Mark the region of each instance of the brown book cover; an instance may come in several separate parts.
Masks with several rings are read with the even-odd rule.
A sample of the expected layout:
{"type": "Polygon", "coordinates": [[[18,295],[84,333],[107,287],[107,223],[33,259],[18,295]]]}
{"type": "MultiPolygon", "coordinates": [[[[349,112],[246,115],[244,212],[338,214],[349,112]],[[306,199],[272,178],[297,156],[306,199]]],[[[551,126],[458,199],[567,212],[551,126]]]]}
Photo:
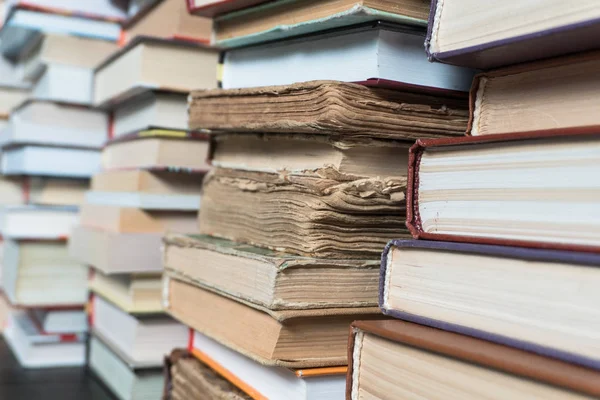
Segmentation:
{"type": "Polygon", "coordinates": [[[351,326],[348,347],[347,399],[352,399],[353,375],[354,342],[358,331],[370,334],[408,346],[439,354],[490,369],[499,371],[595,397],[600,395],[600,372],[506,346],[442,330],[398,320],[388,320],[384,321],[355,321],[351,326]]]}
{"type": "Polygon", "coordinates": [[[464,236],[456,234],[446,234],[424,231],[419,210],[420,165],[423,153],[429,149],[441,150],[459,146],[470,145],[476,146],[490,144],[522,143],[526,140],[541,139],[563,139],[572,138],[587,139],[598,136],[598,129],[594,127],[583,129],[575,129],[538,131],[477,136],[468,136],[457,138],[427,139],[418,139],[409,151],[409,160],[406,205],[406,225],[414,239],[422,239],[444,241],[513,246],[575,251],[600,252],[600,246],[578,244],[570,242],[566,239],[557,242],[545,241],[534,241],[518,239],[508,237],[502,239],[483,236],[464,236]]]}

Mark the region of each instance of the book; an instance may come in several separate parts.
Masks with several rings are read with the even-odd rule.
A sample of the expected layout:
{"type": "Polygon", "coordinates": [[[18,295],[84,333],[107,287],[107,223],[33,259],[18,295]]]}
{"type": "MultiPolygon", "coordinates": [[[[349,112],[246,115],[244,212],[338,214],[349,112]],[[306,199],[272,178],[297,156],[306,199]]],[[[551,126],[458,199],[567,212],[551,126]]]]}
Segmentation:
{"type": "Polygon", "coordinates": [[[85,264],[90,265],[106,274],[143,273],[157,273],[162,271],[161,252],[162,233],[118,233],[82,226],[75,226],[72,230],[68,246],[71,257],[85,264]]]}
{"type": "Polygon", "coordinates": [[[18,144],[31,144],[61,146],[100,149],[107,139],[109,118],[105,112],[85,107],[75,106],[69,104],[37,100],[28,100],[12,111],[8,127],[0,134],[0,145],[7,146],[18,144]]]}
{"type": "Polygon", "coordinates": [[[55,240],[67,238],[74,225],[78,222],[77,207],[71,206],[18,205],[9,205],[2,208],[0,212],[0,232],[3,237],[15,239],[42,239],[55,240]]]}
{"type": "Polygon", "coordinates": [[[71,35],[115,42],[119,39],[121,27],[118,21],[100,18],[96,16],[76,14],[69,15],[53,10],[34,8],[30,8],[21,4],[18,4],[10,8],[0,31],[0,52],[6,57],[14,61],[23,57],[40,39],[44,33],[71,35]]]}
{"type": "Polygon", "coordinates": [[[210,162],[213,167],[272,173],[283,171],[299,172],[322,169],[333,169],[341,174],[370,177],[407,175],[409,145],[406,141],[386,140],[368,138],[345,138],[343,134],[339,135],[292,134],[280,133],[221,133],[212,137],[210,162]]]}
{"type": "MultiPolygon", "coordinates": [[[[489,135],[458,138],[454,140],[419,140],[411,149],[409,156],[409,176],[407,192],[407,225],[414,238],[574,250],[597,251],[600,243],[595,215],[596,204],[594,200],[595,182],[592,177],[597,167],[598,136],[593,128],[580,134],[567,130],[500,135],[489,135]]],[[[207,201],[205,195],[203,208],[207,201]]]]}
{"type": "Polygon", "coordinates": [[[162,393],[164,383],[163,378],[162,369],[158,368],[141,369],[133,370],[126,364],[106,345],[101,340],[94,336],[90,338],[89,353],[89,366],[92,371],[116,396],[120,400],[133,400],[141,397],[158,399],[162,393]]]}
{"type": "Polygon", "coordinates": [[[26,193],[24,185],[24,181],[22,177],[8,177],[2,176],[0,179],[0,207],[8,205],[18,205],[26,203],[26,193]]]}
{"type": "Polygon", "coordinates": [[[152,36],[164,38],[170,38],[179,40],[194,41],[209,44],[212,32],[212,20],[189,14],[184,1],[176,0],[164,0],[155,2],[153,6],[147,7],[145,11],[130,19],[128,23],[124,26],[126,36],[131,39],[137,36],[152,36]]]}
{"type": "Polygon", "coordinates": [[[75,148],[70,148],[50,146],[32,145],[16,145],[18,146],[3,147],[0,162],[2,174],[11,176],[18,175],[27,175],[47,177],[54,177],[86,179],[91,177],[94,173],[98,171],[100,164],[100,153],[97,149],[75,148]]]}
{"type": "Polygon", "coordinates": [[[3,334],[4,339],[23,368],[37,368],[70,367],[81,366],[85,365],[85,334],[51,335],[45,335],[39,332],[34,324],[24,311],[12,311],[9,317],[8,325],[3,334]]]}
{"type": "Polygon", "coordinates": [[[86,202],[91,205],[121,207],[132,208],[140,210],[159,211],[198,211],[201,201],[200,196],[195,195],[173,194],[169,195],[163,194],[151,194],[131,192],[108,192],[88,191],[85,196],[86,202]]]}
{"type": "Polygon", "coordinates": [[[307,257],[343,259],[378,259],[382,249],[387,241],[407,234],[404,222],[406,178],[402,176],[394,177],[345,177],[330,169],[298,173],[284,171],[279,174],[214,168],[204,179],[202,202],[199,214],[200,233],[307,257]]]}
{"type": "Polygon", "coordinates": [[[474,70],[436,63],[429,63],[423,49],[424,33],[421,29],[403,25],[380,22],[370,22],[366,24],[342,28],[324,33],[320,32],[274,42],[232,49],[225,52],[223,64],[222,87],[228,89],[290,84],[314,80],[334,80],[350,82],[362,82],[370,80],[375,83],[384,84],[380,80],[392,81],[387,85],[414,88],[427,87],[430,91],[447,90],[458,92],[467,92],[470,87],[474,70]]]}
{"type": "MultiPolygon", "coordinates": [[[[21,73],[21,69],[14,63],[4,57],[0,57],[0,91],[4,88],[18,88],[26,90],[30,88],[31,84],[22,80],[21,73]]],[[[2,10],[0,5],[0,21],[2,21],[2,10]]]]}
{"type": "Polygon", "coordinates": [[[184,93],[193,89],[206,88],[217,88],[217,67],[219,55],[218,51],[192,42],[168,40],[142,36],[138,36],[119,51],[115,53],[95,69],[93,86],[95,87],[93,104],[105,106],[118,104],[142,92],[152,90],[167,90],[184,93]]]}
{"type": "Polygon", "coordinates": [[[0,85],[0,117],[3,119],[8,119],[11,112],[15,107],[19,105],[25,101],[29,94],[29,89],[21,87],[16,86],[0,85]]]}
{"type": "Polygon", "coordinates": [[[593,111],[595,102],[594,89],[600,87],[600,81],[593,71],[600,65],[600,52],[596,51],[498,69],[480,74],[475,77],[471,94],[472,117],[467,132],[474,136],[517,132],[555,130],[583,130],[600,125],[600,120],[593,111]]]}
{"type": "Polygon", "coordinates": [[[362,23],[376,21],[385,21],[417,26],[426,27],[430,5],[428,1],[416,0],[397,0],[393,1],[371,0],[313,0],[297,2],[291,2],[284,0],[278,0],[218,16],[214,21],[214,44],[221,47],[235,47],[270,41],[362,23]]]}
{"type": "Polygon", "coordinates": [[[114,274],[108,275],[96,270],[91,270],[90,278],[88,283],[90,291],[106,299],[113,304],[127,313],[139,315],[146,314],[157,314],[163,311],[162,304],[162,287],[161,276],[156,274],[114,274]]]}
{"type": "Polygon", "coordinates": [[[463,0],[449,2],[434,0],[431,5],[430,21],[426,43],[426,50],[432,60],[481,69],[487,69],[588,50],[599,47],[594,39],[600,31],[600,26],[597,21],[600,13],[593,1],[580,1],[566,13],[563,2],[555,1],[545,4],[544,12],[540,14],[537,2],[529,0],[513,4],[498,2],[488,6],[475,0],[463,0]]]}
{"type": "Polygon", "coordinates": [[[193,14],[210,18],[213,18],[217,15],[237,10],[266,2],[270,0],[187,0],[188,11],[193,14]]]}
{"type": "Polygon", "coordinates": [[[598,301],[594,282],[600,281],[600,256],[594,254],[497,246],[426,241],[413,241],[397,240],[388,244],[382,257],[382,273],[380,295],[380,305],[384,313],[407,320],[493,341],[593,368],[600,367],[600,354],[595,346],[599,337],[594,324],[599,315],[595,308],[588,305],[598,301]]]}
{"type": "Polygon", "coordinates": [[[201,398],[205,396],[212,399],[245,400],[253,399],[241,391],[217,373],[207,365],[195,358],[184,350],[174,349],[168,357],[165,357],[165,398],[175,398],[183,400],[187,399],[191,400],[201,398]]]}
{"type": "MultiPolygon", "coordinates": [[[[60,206],[80,206],[84,201],[84,195],[89,186],[89,181],[84,179],[67,179],[53,178],[31,177],[24,177],[22,183],[23,196],[24,202],[35,205],[60,206]]],[[[18,202],[12,204],[20,204],[18,202]]]]}
{"type": "Polygon", "coordinates": [[[102,169],[107,170],[134,169],[146,169],[199,172],[205,172],[210,168],[207,163],[209,144],[206,135],[194,135],[190,137],[186,132],[174,131],[151,130],[139,132],[117,138],[107,142],[102,154],[102,169]],[[182,140],[188,137],[194,140],[182,140]]]}
{"type": "Polygon", "coordinates": [[[599,375],[597,371],[529,353],[521,350],[403,321],[357,321],[352,324],[350,333],[348,378],[346,399],[364,398],[375,399],[395,399],[408,395],[423,398],[437,398],[441,395],[464,399],[479,399],[483,397],[494,399],[517,398],[580,399],[596,397],[600,394],[599,375]]]}
{"type": "Polygon", "coordinates": [[[92,105],[93,80],[93,75],[92,70],[88,68],[69,65],[55,64],[48,64],[33,87],[31,97],[35,99],[70,103],[82,105],[92,105]]]}
{"type": "Polygon", "coordinates": [[[60,334],[86,333],[88,329],[87,315],[84,310],[38,309],[29,309],[27,311],[30,319],[41,333],[45,335],[60,334]]]}
{"type": "Polygon", "coordinates": [[[87,2],[82,2],[78,0],[4,0],[4,4],[6,8],[17,7],[21,7],[27,9],[37,10],[75,16],[79,15],[83,15],[98,19],[113,19],[117,21],[121,20],[126,16],[124,12],[114,1],[108,0],[94,0],[87,2]]]}
{"type": "Polygon", "coordinates": [[[135,132],[155,129],[187,131],[187,94],[181,93],[160,92],[150,91],[134,98],[115,108],[114,113],[114,122],[113,135],[117,137],[135,132]]]}
{"type": "Polygon", "coordinates": [[[102,192],[134,192],[146,194],[162,194],[166,195],[177,194],[194,195],[201,196],[202,178],[195,174],[183,173],[175,171],[149,170],[114,170],[110,171],[102,171],[92,177],[91,184],[91,190],[102,192]]]}
{"type": "Polygon", "coordinates": [[[69,257],[66,243],[62,241],[17,241],[5,238],[4,243],[2,266],[3,270],[3,288],[6,295],[13,305],[33,308],[40,307],[80,307],[87,301],[87,268],[69,257]]]}
{"type": "Polygon", "coordinates": [[[371,307],[377,305],[379,263],[375,260],[353,260],[319,259],[296,256],[204,235],[167,234],[164,239],[164,252],[163,256],[166,275],[175,278],[180,278],[219,294],[238,299],[272,310],[279,310],[346,307],[371,307]],[[249,281],[248,276],[259,277],[249,281]],[[228,274],[222,274],[225,267],[228,274]]]}
{"type": "Polygon", "coordinates": [[[208,336],[224,345],[265,365],[276,365],[297,368],[346,365],[347,330],[350,322],[357,319],[366,319],[381,318],[378,309],[369,307],[353,308],[335,308],[306,310],[274,311],[230,299],[177,279],[164,278],[163,304],[168,313],[186,325],[208,336]]]}
{"type": "MultiPolygon", "coordinates": [[[[81,207],[79,221],[80,225],[116,233],[146,233],[155,232],[159,233],[168,232],[191,233],[198,231],[197,214],[193,212],[174,210],[174,207],[167,210],[162,210],[158,211],[141,208],[127,207],[116,205],[99,205],[90,203],[86,203],[81,207]]],[[[169,196],[165,198],[168,200],[175,196],[169,196]]]]}
{"type": "Polygon", "coordinates": [[[185,346],[189,335],[187,327],[167,316],[163,315],[147,316],[141,317],[130,314],[122,310],[98,296],[94,296],[92,300],[92,325],[95,336],[101,338],[105,344],[111,348],[131,369],[140,368],[161,367],[164,355],[169,353],[173,348],[185,346]]]}
{"type": "Polygon", "coordinates": [[[21,75],[24,80],[34,82],[41,76],[47,65],[59,64],[91,69],[95,67],[118,48],[115,42],[91,39],[83,37],[60,34],[45,34],[41,39],[17,64],[21,71],[21,75]]]}
{"type": "Polygon", "coordinates": [[[253,399],[270,399],[283,398],[291,400],[325,400],[335,398],[344,398],[346,366],[297,369],[292,369],[276,366],[266,366],[228,348],[195,330],[188,350],[196,358],[217,372],[246,393],[253,399]]]}
{"type": "Polygon", "coordinates": [[[468,118],[465,98],[446,97],[416,92],[366,87],[362,85],[332,81],[312,81],[279,86],[241,89],[194,91],[190,94],[189,115],[189,129],[207,129],[219,132],[296,133],[319,135],[341,135],[345,138],[356,136],[376,138],[411,140],[421,137],[455,136],[464,135],[468,118]]]}

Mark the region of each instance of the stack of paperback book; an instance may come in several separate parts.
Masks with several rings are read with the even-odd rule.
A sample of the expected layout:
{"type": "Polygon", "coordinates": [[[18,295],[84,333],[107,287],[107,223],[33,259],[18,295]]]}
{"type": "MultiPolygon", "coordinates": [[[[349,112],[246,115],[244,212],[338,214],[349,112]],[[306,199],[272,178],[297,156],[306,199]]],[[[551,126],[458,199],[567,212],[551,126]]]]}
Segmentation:
{"type": "Polygon", "coordinates": [[[598,38],[600,10],[594,2],[565,3],[548,1],[540,14],[535,1],[484,3],[466,0],[434,1],[427,49],[433,60],[488,70],[475,77],[471,93],[471,115],[466,137],[417,141],[410,151],[407,202],[407,225],[416,240],[394,240],[384,249],[381,266],[380,307],[384,313],[400,320],[379,322],[361,321],[353,323],[349,345],[348,399],[447,398],[475,399],[536,398],[598,398],[600,394],[600,291],[600,198],[598,174],[600,170],[600,115],[595,111],[600,103],[600,58],[598,38]]]}
{"type": "Polygon", "coordinates": [[[88,363],[94,372],[120,399],[147,398],[160,398],[163,388],[162,365],[164,358],[173,348],[184,346],[188,340],[188,328],[164,314],[161,302],[161,275],[162,271],[161,240],[165,232],[188,233],[198,232],[195,220],[200,204],[200,193],[203,176],[208,170],[207,160],[209,144],[207,135],[187,131],[187,95],[192,88],[216,88],[219,52],[201,44],[209,39],[187,26],[193,21],[204,27],[207,20],[181,13],[180,1],[166,0],[155,4],[127,25],[126,44],[96,67],[93,73],[94,89],[93,104],[111,114],[109,138],[102,151],[101,171],[94,175],[81,208],[79,225],[73,230],[69,243],[70,255],[90,267],[90,318],[92,330],[88,363]],[[181,18],[196,20],[182,24],[181,18]],[[179,39],[182,32],[186,40],[179,39]]]}
{"type": "Polygon", "coordinates": [[[6,299],[12,308],[4,336],[22,366],[29,367],[83,365],[85,361],[85,337],[87,322],[83,307],[87,299],[87,269],[68,255],[66,241],[72,227],[77,222],[77,212],[91,175],[98,170],[100,162],[100,148],[107,138],[109,117],[106,112],[93,108],[90,88],[93,69],[100,60],[115,50],[120,24],[109,3],[94,15],[66,15],[64,11],[87,12],[76,8],[56,10],[46,8],[47,2],[31,2],[7,1],[4,25],[0,31],[0,50],[12,81],[21,86],[31,86],[31,93],[25,94],[19,89],[3,90],[2,106],[11,113],[0,134],[2,186],[2,204],[0,230],[3,238],[2,267],[2,285],[6,299]]]}
{"type": "MultiPolygon", "coordinates": [[[[199,235],[168,234],[164,240],[163,304],[172,316],[193,328],[188,350],[201,361],[198,371],[208,366],[253,398],[292,399],[332,399],[344,397],[348,328],[355,319],[379,320],[383,317],[377,306],[380,251],[390,239],[409,234],[405,226],[408,144],[418,138],[456,137],[464,134],[468,117],[466,92],[472,77],[470,70],[428,63],[422,44],[425,34],[423,27],[427,9],[420,1],[369,5],[382,8],[380,13],[365,12],[363,2],[275,2],[242,11],[238,23],[265,22],[258,33],[244,27],[244,39],[219,44],[233,47],[224,54],[223,89],[193,91],[189,98],[189,129],[210,132],[212,171],[204,178],[202,204],[198,218],[199,235]],[[286,27],[275,43],[263,43],[273,38],[270,26],[285,19],[295,12],[304,28],[286,27]],[[237,48],[250,42],[257,46],[237,48]],[[384,17],[395,24],[377,21],[384,17]],[[391,52],[390,42],[399,47],[391,52]]],[[[176,399],[193,399],[185,385],[201,388],[206,380],[200,372],[194,380],[189,375],[189,362],[175,354],[169,359],[170,373],[167,390],[176,399]]],[[[220,21],[233,21],[236,13],[216,18],[215,37],[224,29],[220,21]]],[[[215,391],[223,386],[215,381],[215,391]]]]}

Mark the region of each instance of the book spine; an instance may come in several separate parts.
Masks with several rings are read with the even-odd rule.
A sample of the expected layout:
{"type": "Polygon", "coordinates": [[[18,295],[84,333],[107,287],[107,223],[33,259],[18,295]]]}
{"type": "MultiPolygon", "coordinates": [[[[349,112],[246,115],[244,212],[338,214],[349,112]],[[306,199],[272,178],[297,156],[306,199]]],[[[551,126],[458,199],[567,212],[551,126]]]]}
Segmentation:
{"type": "Polygon", "coordinates": [[[422,153],[424,148],[420,140],[417,140],[415,144],[409,149],[408,174],[406,208],[407,216],[406,225],[412,235],[417,240],[422,232],[422,228],[418,206],[419,171],[419,169],[422,153]]]}
{"type": "Polygon", "coordinates": [[[354,327],[354,324],[351,324],[349,328],[349,335],[347,353],[348,366],[346,378],[346,400],[352,400],[353,375],[354,377],[353,371],[354,367],[353,363],[354,357],[354,347],[355,335],[358,329],[354,327]]]}
{"type": "Polygon", "coordinates": [[[487,76],[484,74],[477,74],[474,78],[472,84],[469,94],[469,118],[467,127],[466,131],[466,135],[472,135],[473,130],[477,131],[477,128],[479,124],[480,112],[482,103],[483,95],[483,89],[487,80],[487,76]]]}
{"type": "Polygon", "coordinates": [[[441,5],[443,2],[443,0],[432,0],[431,3],[430,9],[427,26],[427,32],[424,44],[427,56],[430,61],[439,61],[431,51],[431,43],[433,36],[434,27],[437,28],[436,19],[439,24],[439,20],[437,20],[436,16],[439,17],[437,11],[439,2],[440,9],[441,11],[441,5]]]}

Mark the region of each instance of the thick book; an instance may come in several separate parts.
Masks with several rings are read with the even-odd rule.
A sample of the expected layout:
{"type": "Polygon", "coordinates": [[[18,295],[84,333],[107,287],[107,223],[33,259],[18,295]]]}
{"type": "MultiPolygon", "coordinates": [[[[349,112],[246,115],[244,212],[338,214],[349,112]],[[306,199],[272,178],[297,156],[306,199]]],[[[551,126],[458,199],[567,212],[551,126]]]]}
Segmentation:
{"type": "Polygon", "coordinates": [[[404,226],[406,204],[404,196],[406,181],[405,176],[391,177],[373,177],[340,176],[336,171],[328,169],[297,173],[286,171],[279,173],[269,173],[215,168],[205,177],[199,219],[200,233],[306,257],[344,259],[378,259],[385,242],[409,233],[404,226]]]}
{"type": "Polygon", "coordinates": [[[600,102],[594,94],[600,89],[600,79],[595,72],[600,66],[600,51],[594,51],[579,54],[507,67],[479,74],[474,79],[470,99],[472,114],[467,132],[473,136],[519,132],[553,130],[587,130],[600,126],[600,117],[593,110],[600,106],[600,102]]]}
{"type": "Polygon", "coordinates": [[[133,39],[137,36],[143,35],[180,40],[199,42],[209,44],[212,32],[212,20],[192,15],[187,11],[185,0],[163,0],[161,1],[155,1],[148,7],[143,12],[139,13],[123,25],[127,41],[133,39]]]}
{"type": "Polygon", "coordinates": [[[596,323],[600,318],[600,312],[591,304],[597,304],[600,298],[596,288],[600,281],[600,255],[564,251],[532,249],[513,247],[426,241],[397,240],[389,243],[382,255],[380,287],[380,305],[384,313],[395,317],[501,343],[600,370],[600,352],[596,346],[600,337],[596,323]]]}
{"type": "Polygon", "coordinates": [[[101,192],[127,192],[156,195],[175,195],[179,194],[200,196],[201,192],[201,177],[195,174],[183,173],[177,171],[151,170],[143,170],[130,169],[124,170],[103,171],[93,176],[91,182],[91,190],[101,192]]]}
{"type": "Polygon", "coordinates": [[[600,221],[597,217],[598,196],[594,195],[598,186],[595,177],[599,168],[600,138],[595,128],[578,131],[574,130],[540,131],[527,133],[475,136],[452,139],[418,140],[410,150],[407,198],[407,225],[414,238],[587,251],[598,251],[600,247],[600,221]]]}
{"type": "Polygon", "coordinates": [[[315,0],[291,2],[286,0],[269,1],[264,4],[223,15],[214,19],[214,44],[220,47],[237,47],[287,38],[314,32],[319,32],[346,26],[375,21],[384,21],[416,26],[425,27],[429,10],[429,2],[420,0],[395,0],[390,1],[382,0],[315,0]]]}
{"type": "Polygon", "coordinates": [[[227,50],[224,55],[222,74],[222,87],[226,89],[290,84],[315,80],[335,80],[349,82],[360,82],[369,81],[390,86],[400,86],[412,88],[426,88],[432,92],[451,91],[457,94],[469,91],[474,70],[437,63],[429,63],[423,49],[424,31],[420,28],[377,21],[310,34],[283,40],[227,50]]]}
{"type": "Polygon", "coordinates": [[[57,240],[68,238],[71,230],[78,222],[77,207],[73,206],[25,205],[11,205],[3,207],[0,211],[0,233],[3,237],[18,240],[36,239],[57,240]]]}
{"type": "Polygon", "coordinates": [[[168,313],[176,319],[226,346],[247,356],[264,365],[298,368],[346,365],[347,328],[350,322],[357,319],[378,319],[383,318],[378,308],[371,307],[349,308],[334,308],[274,311],[245,302],[233,300],[182,280],[164,277],[163,305],[168,313]]]}
{"type": "Polygon", "coordinates": [[[475,0],[457,0],[452,1],[434,0],[431,6],[426,44],[426,50],[432,60],[480,69],[486,69],[599,48],[597,38],[600,33],[600,11],[595,0],[579,1],[566,9],[562,1],[545,1],[542,13],[536,1],[526,0],[517,3],[503,2],[486,3],[475,0]]]}
{"type": "Polygon", "coordinates": [[[323,367],[294,369],[277,366],[270,366],[261,364],[241,354],[194,330],[190,330],[190,341],[188,347],[188,352],[222,376],[253,399],[324,400],[343,398],[345,387],[346,366],[323,367]]]}
{"type": "Polygon", "coordinates": [[[38,100],[43,100],[70,103],[88,106],[92,104],[93,86],[93,72],[90,68],[75,66],[67,64],[49,64],[44,68],[43,72],[32,88],[31,97],[38,100]]]}
{"type": "Polygon", "coordinates": [[[4,177],[0,178],[0,204],[6,206],[30,205],[47,206],[78,206],[83,202],[84,194],[89,186],[88,180],[72,179],[65,179],[34,177],[27,177],[17,176],[15,177],[4,177]]]}
{"type": "Polygon", "coordinates": [[[296,256],[204,235],[190,235],[168,234],[164,240],[164,258],[165,273],[169,276],[182,278],[214,292],[242,300],[274,310],[343,307],[371,307],[377,305],[379,263],[375,260],[351,260],[319,259],[296,256]],[[258,276],[262,278],[248,282],[248,276],[258,276]],[[227,274],[222,274],[226,266],[227,274]]]}
{"type": "Polygon", "coordinates": [[[66,243],[62,241],[17,241],[5,239],[3,243],[2,266],[2,287],[7,297],[13,305],[27,307],[50,307],[54,306],[67,307],[77,307],[85,303],[87,299],[87,267],[69,257],[66,243]]]}
{"type": "Polygon", "coordinates": [[[579,399],[597,398],[600,394],[600,372],[490,342],[403,321],[356,321],[351,326],[348,350],[349,366],[348,370],[346,399],[368,398],[373,399],[398,399],[408,395],[417,398],[503,399],[510,398],[579,399]]]}
{"type": "Polygon", "coordinates": [[[189,111],[189,129],[208,129],[221,132],[290,133],[321,135],[339,135],[345,137],[364,137],[409,140],[425,137],[456,136],[464,135],[468,114],[466,98],[430,94],[426,92],[373,88],[357,84],[332,81],[312,81],[287,85],[239,89],[194,91],[190,94],[189,111]]]}
{"type": "Polygon", "coordinates": [[[112,107],[142,92],[153,90],[169,90],[175,92],[185,93],[198,88],[208,89],[217,87],[217,67],[220,53],[216,50],[190,41],[178,41],[145,36],[137,36],[124,47],[100,64],[94,71],[94,94],[93,103],[106,107],[112,107]]]}
{"type": "Polygon", "coordinates": [[[97,270],[91,269],[88,284],[89,290],[97,295],[101,296],[127,313],[138,315],[153,314],[158,314],[163,311],[162,304],[162,283],[160,274],[115,274],[107,275],[97,270]]]}
{"type": "Polygon", "coordinates": [[[191,400],[203,398],[235,400],[251,400],[252,398],[240,390],[235,386],[220,375],[208,365],[196,358],[186,351],[181,349],[174,349],[169,355],[165,357],[165,390],[163,395],[163,399],[168,400],[191,400]]]}
{"type": "Polygon", "coordinates": [[[218,15],[257,5],[268,1],[270,0],[186,0],[189,13],[205,17],[212,18],[218,15]]]}

